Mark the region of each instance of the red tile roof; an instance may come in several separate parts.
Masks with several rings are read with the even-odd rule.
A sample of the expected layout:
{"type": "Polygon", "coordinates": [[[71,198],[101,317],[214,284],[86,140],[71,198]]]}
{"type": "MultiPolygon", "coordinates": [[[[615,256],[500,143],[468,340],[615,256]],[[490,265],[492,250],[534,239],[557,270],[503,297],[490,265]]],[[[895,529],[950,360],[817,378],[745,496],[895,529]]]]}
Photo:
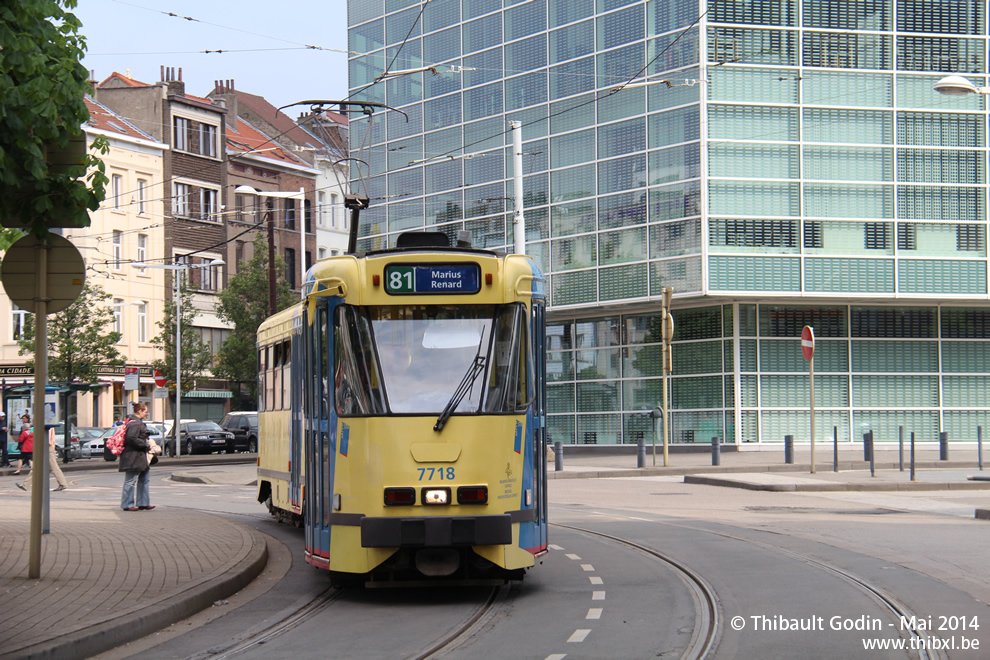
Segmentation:
{"type": "Polygon", "coordinates": [[[226,143],[228,152],[244,154],[250,153],[262,157],[302,166],[309,167],[308,163],[282,147],[276,142],[263,134],[242,118],[238,118],[236,129],[232,123],[228,123],[226,129],[226,143]]]}
{"type": "Polygon", "coordinates": [[[137,128],[127,120],[88,96],[84,99],[90,115],[87,126],[113,134],[118,134],[139,139],[157,141],[153,137],[137,128]]]}

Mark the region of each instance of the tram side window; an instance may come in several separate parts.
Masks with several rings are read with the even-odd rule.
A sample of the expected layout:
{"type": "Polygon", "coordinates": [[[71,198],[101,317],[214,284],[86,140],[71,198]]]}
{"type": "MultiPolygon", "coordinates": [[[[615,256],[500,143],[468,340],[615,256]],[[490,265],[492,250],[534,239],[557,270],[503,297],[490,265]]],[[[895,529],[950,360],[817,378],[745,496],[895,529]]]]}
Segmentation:
{"type": "Polygon", "coordinates": [[[280,377],[281,373],[279,367],[281,363],[281,344],[279,343],[272,346],[272,360],[271,365],[272,369],[271,374],[266,392],[267,408],[270,410],[277,410],[279,407],[277,398],[277,394],[281,389],[280,377]]]}
{"type": "Polygon", "coordinates": [[[502,307],[496,319],[494,345],[492,349],[489,370],[489,387],[484,409],[488,412],[512,412],[526,407],[529,402],[529,394],[527,360],[528,349],[525,308],[522,304],[502,307]]]}
{"type": "Polygon", "coordinates": [[[342,415],[360,415],[383,414],[385,410],[381,379],[375,359],[370,324],[367,315],[350,306],[342,305],[335,309],[333,326],[334,348],[334,404],[338,413],[342,415]]]}
{"type": "Polygon", "coordinates": [[[327,373],[328,365],[328,329],[327,309],[321,307],[318,312],[317,321],[318,330],[317,335],[319,350],[318,355],[319,363],[316,371],[318,379],[320,410],[322,420],[329,419],[329,394],[327,373]]]}
{"type": "Polygon", "coordinates": [[[281,392],[281,409],[289,409],[291,405],[290,393],[291,387],[291,340],[286,340],[282,345],[282,365],[280,366],[282,387],[281,392]]]}
{"type": "Polygon", "coordinates": [[[264,397],[266,376],[266,372],[268,368],[268,363],[266,358],[268,347],[261,347],[258,351],[258,377],[257,394],[259,410],[263,411],[266,410],[264,397]]]}

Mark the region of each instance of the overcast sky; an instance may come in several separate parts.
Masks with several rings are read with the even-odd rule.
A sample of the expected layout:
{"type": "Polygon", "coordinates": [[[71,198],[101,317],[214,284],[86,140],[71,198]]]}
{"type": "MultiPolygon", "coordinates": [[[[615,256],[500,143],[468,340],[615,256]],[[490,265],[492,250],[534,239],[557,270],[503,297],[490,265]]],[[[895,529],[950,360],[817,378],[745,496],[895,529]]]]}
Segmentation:
{"type": "MultiPolygon", "coordinates": [[[[258,0],[80,0],[73,12],[83,24],[80,31],[87,38],[87,54],[82,63],[101,81],[116,70],[148,84],[160,80],[160,66],[181,68],[187,93],[203,97],[213,89],[215,80],[234,80],[237,89],[264,97],[277,107],[309,99],[343,100],[347,95],[346,0],[278,0],[269,3],[258,0]],[[203,53],[222,49],[223,53],[203,53]],[[306,48],[313,45],[324,50],[306,48]]],[[[302,106],[286,113],[293,117],[308,108],[302,106]]]]}

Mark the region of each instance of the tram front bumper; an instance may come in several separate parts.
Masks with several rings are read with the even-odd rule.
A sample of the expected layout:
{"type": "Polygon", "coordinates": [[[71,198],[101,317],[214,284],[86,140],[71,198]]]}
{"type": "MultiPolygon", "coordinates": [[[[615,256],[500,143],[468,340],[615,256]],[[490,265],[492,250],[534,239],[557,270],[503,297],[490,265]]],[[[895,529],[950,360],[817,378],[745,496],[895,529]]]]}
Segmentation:
{"type": "Polygon", "coordinates": [[[412,518],[386,517],[365,517],[361,519],[361,546],[371,548],[438,547],[488,545],[503,545],[512,543],[512,520],[509,514],[502,515],[412,518]]]}

